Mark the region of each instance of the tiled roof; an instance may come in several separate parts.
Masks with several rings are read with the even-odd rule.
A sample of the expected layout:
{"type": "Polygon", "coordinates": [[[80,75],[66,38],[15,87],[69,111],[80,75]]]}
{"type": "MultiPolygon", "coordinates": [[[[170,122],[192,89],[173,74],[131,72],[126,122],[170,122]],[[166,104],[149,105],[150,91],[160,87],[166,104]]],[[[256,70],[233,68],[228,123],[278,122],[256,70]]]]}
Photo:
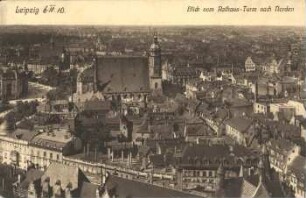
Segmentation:
{"type": "Polygon", "coordinates": [[[183,152],[182,165],[186,164],[187,165],[191,163],[189,160],[193,160],[197,159],[201,161],[207,160],[211,160],[215,164],[215,160],[219,160],[224,159],[232,160],[234,156],[235,157],[244,157],[253,156],[255,159],[256,157],[255,153],[248,149],[242,146],[238,145],[237,145],[230,147],[229,145],[217,144],[210,145],[208,144],[198,144],[194,145],[191,145],[186,147],[183,152]]]}
{"type": "Polygon", "coordinates": [[[213,135],[214,132],[213,131],[207,124],[201,123],[203,124],[192,124],[186,125],[186,135],[189,136],[202,136],[213,135]]]}
{"type": "Polygon", "coordinates": [[[18,129],[16,130],[8,136],[15,138],[15,139],[19,139],[30,142],[38,133],[39,132],[36,132],[24,129],[18,129]]]}
{"type": "Polygon", "coordinates": [[[89,67],[87,68],[79,74],[79,78],[78,81],[80,81],[84,83],[93,83],[94,79],[94,71],[93,67],[89,67]]]}
{"type": "Polygon", "coordinates": [[[87,100],[84,104],[84,110],[95,111],[103,110],[105,111],[110,110],[111,106],[111,102],[109,101],[92,100],[88,101],[87,100]]]}
{"type": "Polygon", "coordinates": [[[103,92],[111,93],[118,92],[146,92],[150,90],[149,81],[149,76],[148,57],[98,57],[97,64],[97,75],[98,85],[104,87],[103,92]]]}
{"type": "Polygon", "coordinates": [[[268,192],[266,187],[262,184],[258,184],[260,185],[256,188],[254,195],[251,197],[256,198],[264,198],[262,197],[268,198],[270,197],[269,192],[268,192]]]}
{"type": "Polygon", "coordinates": [[[233,178],[225,180],[225,187],[224,191],[225,197],[242,197],[251,198],[255,191],[256,190],[256,186],[253,185],[246,181],[242,178],[233,178]]]}
{"type": "Polygon", "coordinates": [[[173,71],[173,75],[178,76],[194,76],[194,77],[198,76],[197,71],[196,72],[195,68],[191,67],[175,67],[173,71]]]}
{"type": "Polygon", "coordinates": [[[35,181],[36,181],[41,178],[44,173],[42,173],[44,172],[36,169],[30,169],[30,170],[26,172],[26,176],[24,180],[20,183],[21,188],[26,189],[28,188],[29,184],[35,181]]]}
{"type": "Polygon", "coordinates": [[[237,130],[241,132],[246,132],[250,127],[253,123],[253,120],[251,119],[246,118],[242,117],[235,117],[231,119],[226,122],[227,124],[228,125],[237,130]]]}
{"type": "Polygon", "coordinates": [[[62,189],[63,188],[65,188],[68,184],[72,186],[71,190],[73,190],[77,189],[81,186],[81,182],[86,181],[87,181],[87,179],[80,170],[76,167],[69,166],[62,164],[56,163],[52,163],[47,169],[45,173],[43,174],[42,178],[42,182],[44,182],[46,178],[50,178],[50,186],[54,186],[57,180],[60,180],[62,189]]]}
{"type": "Polygon", "coordinates": [[[291,149],[293,149],[296,145],[290,141],[286,139],[280,138],[282,139],[272,139],[268,142],[268,146],[269,148],[274,150],[279,151],[282,153],[285,153],[291,151],[291,149]]]}
{"type": "Polygon", "coordinates": [[[78,197],[85,198],[92,198],[96,197],[96,190],[97,190],[99,186],[96,185],[88,182],[83,182],[81,188],[80,192],[80,196],[78,197]]]}
{"type": "Polygon", "coordinates": [[[298,156],[289,164],[288,168],[288,172],[290,173],[294,173],[297,178],[301,181],[305,181],[306,167],[306,158],[302,156],[298,156]]]}
{"type": "Polygon", "coordinates": [[[115,191],[115,194],[119,197],[178,197],[182,197],[186,198],[191,197],[199,197],[185,192],[174,190],[153,185],[146,183],[131,180],[120,178],[115,176],[111,176],[107,179],[106,184],[106,186],[109,191],[115,191]]]}

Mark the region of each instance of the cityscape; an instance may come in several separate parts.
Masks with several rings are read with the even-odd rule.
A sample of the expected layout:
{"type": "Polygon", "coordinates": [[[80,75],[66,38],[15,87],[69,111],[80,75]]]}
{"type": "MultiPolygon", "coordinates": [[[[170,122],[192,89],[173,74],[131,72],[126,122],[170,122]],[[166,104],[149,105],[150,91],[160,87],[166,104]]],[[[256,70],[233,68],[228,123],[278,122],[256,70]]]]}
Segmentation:
{"type": "Polygon", "coordinates": [[[272,197],[305,198],[306,102],[306,40],[304,27],[277,26],[17,26],[0,26],[0,195],[4,197],[29,198],[62,198],[81,197],[88,198],[173,197],[239,197],[243,198],[272,197]]]}

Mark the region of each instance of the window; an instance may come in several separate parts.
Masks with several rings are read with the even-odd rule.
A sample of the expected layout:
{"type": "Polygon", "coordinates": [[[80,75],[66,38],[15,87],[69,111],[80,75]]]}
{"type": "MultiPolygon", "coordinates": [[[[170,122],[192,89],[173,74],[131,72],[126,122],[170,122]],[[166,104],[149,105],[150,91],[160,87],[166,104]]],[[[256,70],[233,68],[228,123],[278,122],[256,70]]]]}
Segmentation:
{"type": "Polygon", "coordinates": [[[53,159],[53,155],[54,154],[50,153],[50,159],[53,159]]]}
{"type": "Polygon", "coordinates": [[[57,160],[59,160],[59,154],[57,154],[57,160]]]}
{"type": "Polygon", "coordinates": [[[47,153],[46,155],[46,152],[43,152],[43,156],[46,157],[47,153]]]}
{"type": "Polygon", "coordinates": [[[158,87],[158,83],[156,81],[155,85],[155,89],[159,88],[158,87]]]}

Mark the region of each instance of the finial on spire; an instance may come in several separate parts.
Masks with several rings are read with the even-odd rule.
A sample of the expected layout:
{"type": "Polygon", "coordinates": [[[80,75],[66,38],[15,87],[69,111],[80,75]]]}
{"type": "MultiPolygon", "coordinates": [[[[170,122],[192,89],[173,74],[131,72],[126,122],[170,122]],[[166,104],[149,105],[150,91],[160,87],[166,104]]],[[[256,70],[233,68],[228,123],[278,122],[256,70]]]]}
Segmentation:
{"type": "Polygon", "coordinates": [[[153,36],[153,39],[154,43],[158,43],[158,39],[156,31],[153,36]]]}

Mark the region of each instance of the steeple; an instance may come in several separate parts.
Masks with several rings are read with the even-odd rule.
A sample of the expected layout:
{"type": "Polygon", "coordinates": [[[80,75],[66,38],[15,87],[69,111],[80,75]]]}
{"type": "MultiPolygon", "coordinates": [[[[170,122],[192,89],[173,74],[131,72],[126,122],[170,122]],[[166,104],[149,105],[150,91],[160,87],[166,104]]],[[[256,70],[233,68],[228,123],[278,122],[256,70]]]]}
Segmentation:
{"type": "Polygon", "coordinates": [[[161,48],[157,38],[156,33],[153,38],[153,42],[150,47],[149,52],[149,58],[148,56],[149,62],[149,68],[150,82],[150,86],[153,95],[162,95],[162,74],[161,55],[161,48]]]}
{"type": "Polygon", "coordinates": [[[93,89],[96,94],[97,90],[97,82],[98,84],[97,79],[97,57],[93,57],[92,64],[92,65],[94,72],[94,77],[93,75],[94,78],[93,89]]]}
{"type": "Polygon", "coordinates": [[[150,56],[160,56],[160,54],[161,50],[160,45],[158,41],[158,36],[157,38],[156,32],[153,37],[153,42],[150,47],[150,56]]]}

